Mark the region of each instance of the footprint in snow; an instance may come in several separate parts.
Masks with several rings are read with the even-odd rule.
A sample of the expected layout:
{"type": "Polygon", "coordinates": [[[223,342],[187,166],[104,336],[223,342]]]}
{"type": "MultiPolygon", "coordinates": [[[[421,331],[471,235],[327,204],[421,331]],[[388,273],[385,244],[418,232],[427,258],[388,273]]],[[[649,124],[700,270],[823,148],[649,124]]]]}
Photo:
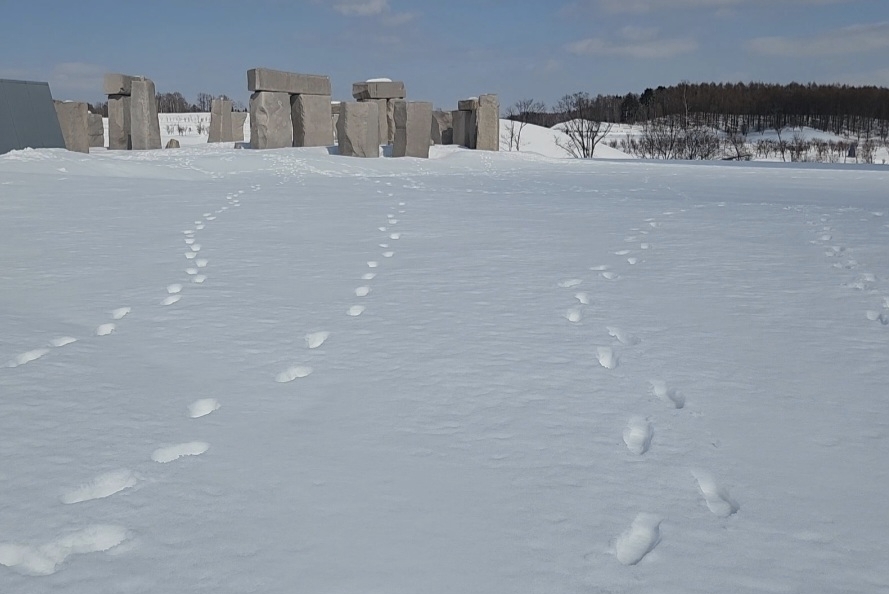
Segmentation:
{"type": "Polygon", "coordinates": [[[639,513],[628,529],[617,538],[615,545],[617,559],[624,565],[636,565],[661,542],[659,528],[662,521],[660,517],[646,513],[639,513]]]}
{"type": "Polygon", "coordinates": [[[358,297],[364,297],[368,295],[371,291],[371,288],[367,286],[362,286],[355,289],[355,295],[358,297]]]}
{"type": "Polygon", "coordinates": [[[597,359],[599,363],[603,368],[611,370],[617,368],[619,365],[619,356],[609,347],[597,347],[597,359]]]}
{"type": "Polygon", "coordinates": [[[197,253],[190,251],[184,254],[186,258],[190,260],[195,258],[197,253]]]}
{"type": "Polygon", "coordinates": [[[46,576],[54,574],[67,559],[73,555],[108,551],[121,544],[127,539],[127,530],[120,525],[89,525],[76,532],[71,533],[39,546],[33,546],[9,543],[0,543],[0,564],[24,575],[33,576],[46,576]]]}
{"type": "Polygon", "coordinates": [[[190,418],[199,418],[208,415],[222,407],[221,406],[217,399],[209,398],[198,400],[192,403],[188,408],[190,418]]]}
{"type": "Polygon", "coordinates": [[[107,323],[101,325],[97,327],[96,332],[96,336],[106,336],[112,334],[116,328],[115,324],[111,323],[107,323]]]}
{"type": "Polygon", "coordinates": [[[569,322],[576,323],[580,321],[582,317],[582,312],[580,308],[569,308],[565,314],[565,317],[569,322]]]}
{"type": "Polygon", "coordinates": [[[366,273],[361,276],[362,280],[372,280],[376,277],[376,273],[366,273]]]}
{"type": "Polygon", "coordinates": [[[720,487],[709,474],[699,471],[692,471],[692,474],[695,478],[709,510],[715,515],[725,518],[734,514],[740,509],[740,505],[735,501],[724,487],[720,487]]]}
{"type": "Polygon", "coordinates": [[[198,274],[193,277],[193,282],[197,284],[202,284],[207,278],[207,276],[202,274],[198,274]]]}
{"type": "Polygon", "coordinates": [[[62,495],[60,499],[63,504],[71,504],[108,497],[136,485],[138,481],[136,476],[130,469],[121,469],[99,475],[89,482],[62,495]]]}
{"type": "Polygon", "coordinates": [[[378,244],[380,248],[384,248],[384,249],[389,247],[389,244],[387,243],[382,243],[378,244]]]}
{"type": "Polygon", "coordinates": [[[573,278],[575,279],[569,279],[558,283],[558,287],[563,288],[572,288],[577,286],[582,283],[582,279],[573,278]]]}
{"type": "Polygon", "coordinates": [[[347,313],[350,316],[355,317],[359,316],[365,311],[365,307],[360,305],[356,305],[351,307],[350,307],[347,313]]]}
{"type": "Polygon", "coordinates": [[[396,253],[393,251],[382,252],[383,257],[387,258],[391,258],[396,253]]]}
{"type": "Polygon", "coordinates": [[[615,280],[619,278],[619,277],[620,276],[613,272],[609,271],[606,271],[601,273],[602,277],[608,280],[615,280]]]}
{"type": "Polygon", "coordinates": [[[641,243],[640,245],[640,249],[645,250],[651,249],[650,248],[650,244],[648,243],[641,243]]]}
{"type": "Polygon", "coordinates": [[[374,261],[369,261],[368,260],[367,265],[369,268],[377,268],[378,266],[378,262],[374,261]]]}
{"type": "Polygon", "coordinates": [[[51,346],[58,348],[66,346],[73,343],[77,341],[77,339],[73,337],[67,336],[55,338],[50,341],[51,346]]]}
{"type": "Polygon", "coordinates": [[[196,266],[199,268],[203,268],[207,266],[208,264],[208,260],[206,259],[197,259],[196,262],[196,266]]]}
{"type": "Polygon", "coordinates": [[[201,244],[195,243],[194,243],[190,245],[190,247],[191,251],[195,252],[199,252],[202,248],[201,244]]]}
{"type": "Polygon", "coordinates": [[[394,225],[398,223],[398,219],[393,218],[389,218],[388,220],[388,224],[390,225],[394,225]]]}
{"type": "Polygon", "coordinates": [[[388,237],[392,240],[399,240],[401,236],[401,233],[391,233],[388,237]]]}
{"type": "Polygon", "coordinates": [[[181,299],[181,295],[176,294],[174,295],[170,295],[162,300],[161,305],[165,306],[169,306],[175,304],[181,299]]]}
{"type": "Polygon", "coordinates": [[[608,265],[599,265],[590,267],[591,272],[592,271],[606,271],[612,268],[608,265]]]}
{"type": "Polygon", "coordinates": [[[20,354],[7,363],[7,367],[12,368],[27,364],[40,358],[49,353],[49,349],[43,348],[39,348],[20,354]]]}
{"type": "Polygon", "coordinates": [[[209,450],[209,444],[204,442],[194,441],[156,449],[152,454],[151,459],[156,462],[161,463],[168,463],[186,456],[198,456],[209,450]]]}
{"type": "Polygon", "coordinates": [[[123,318],[131,312],[131,307],[122,307],[116,309],[111,312],[111,315],[114,320],[119,320],[123,318]]]}
{"type": "Polygon", "coordinates": [[[577,299],[579,303],[585,305],[589,305],[590,303],[589,297],[587,293],[585,292],[579,292],[575,294],[575,298],[577,299]]]}
{"type": "Polygon", "coordinates": [[[196,240],[192,237],[186,237],[185,240],[186,245],[193,245],[195,241],[196,240]]]}
{"type": "Polygon", "coordinates": [[[306,377],[314,371],[310,366],[299,365],[297,366],[293,366],[280,373],[274,378],[277,383],[288,383],[298,379],[306,377]]]}
{"type": "Polygon", "coordinates": [[[627,261],[630,265],[634,265],[638,263],[638,258],[634,257],[629,257],[628,259],[627,257],[627,261]]]}
{"type": "Polygon", "coordinates": [[[677,409],[682,409],[685,404],[685,396],[673,388],[669,388],[664,380],[650,380],[651,390],[653,395],[677,409]]]}
{"type": "Polygon", "coordinates": [[[880,312],[872,310],[868,310],[866,313],[867,320],[878,322],[885,326],[889,325],[889,312],[880,312]]]}
{"type": "Polygon", "coordinates": [[[631,346],[639,344],[642,341],[637,337],[618,327],[613,326],[609,326],[605,328],[610,336],[618,340],[623,345],[631,346]]]}
{"type": "Polygon", "coordinates": [[[330,333],[326,331],[320,331],[307,334],[306,333],[305,340],[307,348],[311,349],[315,349],[323,345],[325,341],[330,337],[330,333]]]}
{"type": "Polygon", "coordinates": [[[171,284],[167,286],[167,292],[172,295],[173,294],[177,294],[181,292],[183,287],[181,284],[175,283],[177,284],[171,284]]]}
{"type": "Polygon", "coordinates": [[[622,256],[626,255],[630,253],[630,250],[620,250],[613,253],[616,255],[621,256],[622,256]]]}
{"type": "Polygon", "coordinates": [[[633,453],[641,456],[649,450],[653,436],[653,425],[646,419],[636,417],[629,420],[628,424],[623,433],[623,439],[628,449],[633,453]]]}
{"type": "Polygon", "coordinates": [[[190,267],[185,269],[186,274],[187,274],[192,276],[197,274],[198,270],[194,267],[190,267]]]}

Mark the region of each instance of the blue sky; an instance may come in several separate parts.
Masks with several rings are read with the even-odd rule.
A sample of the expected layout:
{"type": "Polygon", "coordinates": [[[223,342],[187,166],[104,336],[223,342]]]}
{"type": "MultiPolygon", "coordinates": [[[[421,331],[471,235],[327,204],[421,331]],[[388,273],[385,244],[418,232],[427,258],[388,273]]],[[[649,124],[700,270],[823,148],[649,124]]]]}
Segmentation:
{"type": "Polygon", "coordinates": [[[552,103],[564,94],[578,91],[615,94],[689,81],[837,82],[889,86],[889,0],[444,0],[423,2],[407,0],[310,0],[118,1],[12,0],[0,4],[0,77],[49,81],[55,98],[93,101],[101,99],[101,76],[108,71],[152,77],[159,92],[180,91],[193,102],[198,92],[227,95],[247,103],[246,70],[257,66],[332,76],[334,99],[349,100],[352,82],[380,76],[405,81],[410,99],[433,101],[437,107],[454,109],[457,99],[489,92],[498,93],[504,106],[524,97],[552,103]]]}

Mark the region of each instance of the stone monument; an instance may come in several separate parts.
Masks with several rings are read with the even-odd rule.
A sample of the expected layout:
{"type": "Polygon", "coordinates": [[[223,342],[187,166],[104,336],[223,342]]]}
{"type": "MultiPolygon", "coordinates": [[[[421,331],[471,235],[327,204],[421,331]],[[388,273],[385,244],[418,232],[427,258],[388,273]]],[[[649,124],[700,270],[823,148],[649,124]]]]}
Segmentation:
{"type": "Polygon", "coordinates": [[[104,124],[102,115],[98,114],[90,113],[88,115],[88,126],[89,144],[90,148],[101,148],[105,146],[104,135],[104,124]]]}
{"type": "Polygon", "coordinates": [[[252,92],[250,104],[251,147],[256,149],[279,148],[294,146],[327,146],[333,144],[333,129],[330,104],[331,94],[330,78],[326,76],[285,72],[262,68],[256,68],[247,71],[248,90],[252,92]]]}
{"type": "Polygon", "coordinates": [[[374,102],[345,102],[340,104],[341,111],[338,122],[337,135],[340,155],[358,157],[379,157],[380,145],[378,104],[374,102]]]}
{"type": "Polygon", "coordinates": [[[394,100],[393,105],[395,132],[392,155],[394,157],[411,157],[428,158],[431,139],[432,104],[428,102],[410,102],[403,100],[394,100]]]}
{"type": "Polygon", "coordinates": [[[86,103],[69,101],[53,101],[67,150],[75,152],[88,153],[90,148],[89,129],[88,108],[86,103]]]}
{"type": "Polygon", "coordinates": [[[431,126],[431,139],[434,144],[445,145],[453,144],[453,116],[452,112],[446,111],[434,111],[432,115],[431,126]]]}
{"type": "Polygon", "coordinates": [[[232,112],[231,116],[232,132],[232,141],[237,142],[244,142],[244,126],[248,115],[247,112],[232,112]]]}
{"type": "Polygon", "coordinates": [[[208,137],[208,143],[230,142],[234,142],[233,130],[232,101],[224,99],[213,99],[211,103],[211,116],[208,137]]]}
{"type": "Polygon", "coordinates": [[[108,98],[108,109],[109,149],[128,150],[161,149],[160,135],[155,86],[151,79],[115,73],[104,75],[104,90],[108,98]]]}
{"type": "Polygon", "coordinates": [[[381,142],[388,144],[394,142],[395,129],[394,116],[394,100],[405,99],[406,95],[404,83],[400,81],[392,81],[388,79],[372,79],[365,82],[354,83],[352,89],[353,98],[361,102],[374,102],[378,105],[379,121],[379,131],[381,142]]]}

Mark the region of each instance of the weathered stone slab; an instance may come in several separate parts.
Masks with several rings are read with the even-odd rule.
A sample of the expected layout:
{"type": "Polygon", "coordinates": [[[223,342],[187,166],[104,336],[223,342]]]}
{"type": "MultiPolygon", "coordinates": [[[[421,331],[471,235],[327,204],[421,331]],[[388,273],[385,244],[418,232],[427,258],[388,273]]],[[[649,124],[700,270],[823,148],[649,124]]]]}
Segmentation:
{"type": "Polygon", "coordinates": [[[341,114],[338,122],[337,135],[340,155],[359,157],[379,157],[380,142],[379,131],[379,108],[377,102],[371,101],[341,103],[341,114]]]}
{"type": "Polygon", "coordinates": [[[169,140],[167,144],[165,146],[166,149],[169,149],[180,148],[180,142],[176,139],[174,138],[169,140]]]}
{"type": "Polygon", "coordinates": [[[108,125],[109,135],[108,148],[111,150],[128,150],[132,148],[131,132],[131,111],[130,107],[132,98],[128,95],[115,94],[108,96],[108,125]]]}
{"type": "Polygon", "coordinates": [[[208,143],[230,142],[234,141],[232,130],[232,101],[223,99],[213,99],[211,103],[211,115],[208,138],[208,143]]]}
{"type": "Polygon", "coordinates": [[[395,134],[392,153],[392,157],[411,157],[428,158],[431,141],[431,129],[429,124],[432,119],[432,103],[426,102],[409,102],[402,100],[393,100],[394,106],[394,112],[395,134]]]}
{"type": "Polygon", "coordinates": [[[282,92],[292,94],[325,95],[331,96],[331,85],[329,76],[306,74],[300,74],[261,68],[247,70],[248,91],[255,92],[263,91],[268,92],[282,92]]]}
{"type": "Polygon", "coordinates": [[[133,80],[131,84],[132,92],[130,99],[130,118],[132,150],[149,150],[161,148],[160,130],[158,117],[155,84],[148,79],[133,80]]]}
{"type": "Polygon", "coordinates": [[[291,110],[290,95],[285,92],[278,92],[258,91],[251,95],[249,106],[251,140],[249,145],[254,149],[270,149],[291,147],[293,142],[293,129],[291,117],[291,110]]]}
{"type": "Polygon", "coordinates": [[[395,124],[394,117],[395,101],[401,101],[404,99],[387,99],[387,135],[386,140],[388,144],[393,144],[395,137],[395,124]]]}
{"type": "Polygon", "coordinates": [[[384,99],[367,99],[359,101],[362,102],[374,103],[377,107],[378,121],[378,135],[380,143],[388,143],[389,132],[388,113],[388,100],[384,99]]]}
{"type": "Polygon", "coordinates": [[[453,114],[448,111],[434,111],[432,115],[431,124],[431,139],[434,144],[445,145],[453,144],[453,114]]]}
{"type": "Polygon", "coordinates": [[[406,97],[404,83],[400,81],[381,81],[379,82],[363,82],[353,83],[352,92],[353,97],[359,100],[382,99],[400,99],[406,97]]]}
{"type": "Polygon", "coordinates": [[[474,111],[478,109],[479,105],[479,98],[471,98],[458,101],[458,110],[463,111],[474,111]]]}
{"type": "Polygon", "coordinates": [[[105,95],[132,95],[132,82],[141,78],[122,74],[112,73],[104,74],[103,86],[105,95]]]}
{"type": "Polygon", "coordinates": [[[246,122],[248,114],[247,112],[232,112],[231,116],[232,124],[232,140],[235,142],[244,142],[244,126],[246,122]]]}
{"type": "Polygon", "coordinates": [[[89,153],[88,114],[88,108],[86,103],[69,101],[53,101],[64,140],[66,149],[74,152],[89,153]]]}
{"type": "Polygon", "coordinates": [[[499,101],[497,94],[488,94],[479,96],[479,105],[477,110],[473,112],[470,134],[475,137],[472,148],[479,150],[499,151],[500,141],[499,101]]]}
{"type": "Polygon", "coordinates": [[[471,112],[465,111],[457,110],[451,112],[453,125],[452,142],[455,145],[462,146],[470,148],[470,122],[471,112]]]}
{"type": "Polygon", "coordinates": [[[291,113],[293,128],[293,147],[329,146],[334,144],[334,139],[331,102],[330,95],[301,95],[291,95],[291,113]]]}
{"type": "Polygon", "coordinates": [[[88,113],[88,128],[89,144],[90,148],[99,148],[104,147],[104,126],[103,117],[99,114],[88,113]]]}

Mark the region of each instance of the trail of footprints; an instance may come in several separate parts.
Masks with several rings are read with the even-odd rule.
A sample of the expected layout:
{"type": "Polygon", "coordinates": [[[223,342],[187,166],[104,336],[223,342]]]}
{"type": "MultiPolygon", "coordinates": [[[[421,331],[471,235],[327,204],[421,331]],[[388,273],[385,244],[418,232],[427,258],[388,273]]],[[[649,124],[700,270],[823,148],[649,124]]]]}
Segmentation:
{"type": "MultiPolygon", "coordinates": [[[[661,541],[660,527],[664,519],[655,513],[639,512],[625,530],[613,540],[615,556],[620,563],[630,566],[635,565],[644,559],[661,541]]],[[[696,481],[699,494],[710,513],[726,519],[739,511],[740,506],[725,488],[719,485],[708,473],[696,469],[691,471],[691,477],[696,481]]],[[[614,370],[621,365],[621,350],[634,347],[642,342],[639,337],[618,326],[606,326],[605,330],[611,339],[611,344],[596,347],[594,355],[597,364],[605,370],[614,370]]],[[[653,446],[656,435],[655,425],[651,416],[633,415],[622,430],[623,443],[633,456],[645,456],[653,446]]],[[[651,249],[652,244],[648,236],[655,230],[661,228],[662,223],[654,219],[646,219],[645,226],[632,229],[632,233],[624,238],[627,243],[638,244],[638,250],[622,249],[614,251],[614,255],[625,259],[628,265],[635,266],[644,263],[642,254],[651,249]]],[[[583,279],[573,278],[558,282],[558,288],[571,290],[574,294],[574,303],[567,310],[564,317],[572,324],[580,324],[585,309],[592,304],[590,292],[576,290],[583,285],[583,279]]],[[[680,410],[686,406],[686,398],[680,391],[661,379],[650,379],[648,383],[648,393],[661,404],[661,408],[680,410]]],[[[619,281],[620,275],[608,264],[590,267],[605,282],[619,281]]],[[[664,212],[667,217],[673,212],[664,212]]]]}
{"type": "MultiPolygon", "coordinates": [[[[398,216],[405,213],[406,202],[398,202],[398,207],[391,209],[387,216],[387,225],[378,226],[377,230],[384,234],[385,239],[377,245],[385,252],[381,252],[382,258],[391,258],[396,254],[391,248],[390,242],[401,240],[402,232],[393,230],[399,222],[398,216]]],[[[289,383],[298,379],[304,378],[313,373],[314,369],[310,366],[305,364],[295,364],[276,374],[274,380],[279,383],[289,383]]],[[[307,349],[317,349],[329,339],[330,333],[326,331],[317,331],[305,335],[305,344],[307,349]]],[[[365,283],[372,281],[377,277],[381,262],[377,260],[371,260],[366,263],[368,271],[361,275],[360,280],[365,283]]],[[[354,289],[353,294],[356,299],[362,300],[370,295],[373,291],[373,287],[369,284],[362,284],[354,289]]],[[[359,317],[368,309],[364,303],[359,302],[350,306],[345,312],[348,317],[359,317]]],[[[387,197],[392,198],[395,194],[390,192],[387,197]]],[[[382,194],[382,189],[376,192],[382,194]]],[[[378,179],[377,183],[381,183],[378,179]]]]}
{"type": "MultiPolygon", "coordinates": [[[[831,221],[829,215],[822,215],[818,221],[811,220],[807,221],[815,237],[810,243],[814,245],[822,245],[824,249],[824,256],[834,261],[832,267],[841,271],[857,271],[861,269],[861,264],[852,257],[853,251],[845,245],[836,241],[834,228],[830,225],[831,221]]],[[[878,282],[876,275],[866,270],[858,273],[856,278],[843,284],[847,288],[863,292],[874,297],[874,307],[865,311],[866,319],[889,328],[889,295],[884,294],[877,288],[878,282]]],[[[883,218],[887,213],[882,211],[868,212],[867,216],[883,218]]],[[[869,221],[866,217],[861,221],[869,221]]]]}
{"type": "MultiPolygon", "coordinates": [[[[109,551],[131,538],[125,526],[94,524],[44,544],[32,545],[13,543],[0,543],[0,564],[24,575],[40,576],[54,574],[65,561],[74,555],[109,551]]],[[[100,474],[84,484],[69,489],[60,496],[61,504],[70,505],[106,498],[138,485],[142,478],[138,472],[125,468],[100,474]]],[[[195,221],[194,228],[183,231],[187,250],[184,255],[188,265],[185,272],[193,284],[200,285],[208,279],[203,272],[209,264],[209,259],[197,257],[203,248],[197,241],[196,232],[203,230],[208,222],[216,220],[217,216],[241,205],[240,198],[245,192],[241,190],[226,196],[227,204],[214,212],[205,212],[202,219],[195,221]]],[[[154,463],[167,464],[188,456],[198,456],[209,450],[209,444],[201,441],[191,441],[159,447],[151,453],[150,458],[154,463]]],[[[60,336],[49,341],[48,345],[22,353],[5,365],[12,368],[32,363],[47,355],[52,351],[78,342],[78,337],[60,336]]],[[[121,307],[109,312],[111,321],[100,324],[93,333],[97,337],[106,337],[115,333],[119,323],[132,313],[132,307],[121,307]]],[[[187,408],[188,416],[193,419],[202,418],[219,409],[221,405],[215,398],[205,398],[192,402],[187,408]]],[[[165,286],[165,296],[158,302],[162,306],[172,306],[182,299],[185,286],[177,282],[165,286]]],[[[326,339],[326,332],[324,337],[312,336],[310,348],[314,348],[326,339]]],[[[262,186],[256,185],[250,189],[258,192],[262,186]]]]}

